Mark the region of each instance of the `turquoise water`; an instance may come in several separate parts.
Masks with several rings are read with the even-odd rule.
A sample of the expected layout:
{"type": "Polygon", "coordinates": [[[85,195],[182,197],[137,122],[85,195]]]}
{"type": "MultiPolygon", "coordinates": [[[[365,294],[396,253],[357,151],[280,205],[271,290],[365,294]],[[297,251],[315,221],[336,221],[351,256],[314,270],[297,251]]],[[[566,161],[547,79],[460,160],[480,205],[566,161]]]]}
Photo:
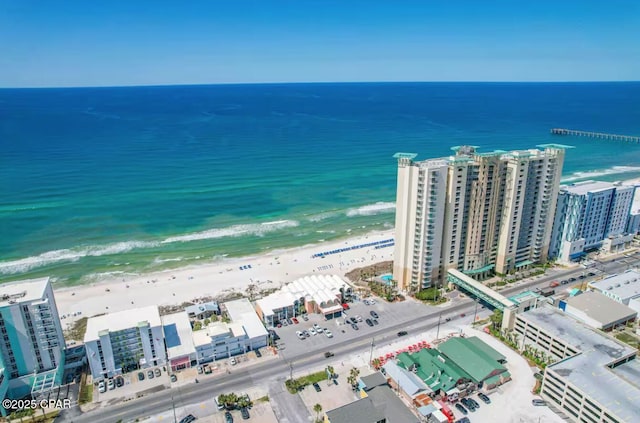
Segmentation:
{"type": "Polygon", "coordinates": [[[391,281],[393,279],[392,275],[382,275],[384,276],[379,277],[383,280],[387,282],[391,281]]]}
{"type": "Polygon", "coordinates": [[[582,138],[553,137],[548,129],[560,127],[635,135],[640,134],[640,83],[566,84],[436,84],[400,83],[396,84],[296,84],[64,89],[0,90],[0,141],[3,153],[0,174],[0,282],[22,278],[50,275],[60,284],[86,283],[115,275],[164,269],[331,240],[393,226],[396,168],[392,155],[399,151],[419,153],[418,158],[445,156],[454,145],[469,144],[480,146],[480,150],[529,148],[542,143],[560,142],[577,146],[568,152],[564,171],[566,181],[595,177],[611,180],[640,176],[640,146],[582,138]]]}

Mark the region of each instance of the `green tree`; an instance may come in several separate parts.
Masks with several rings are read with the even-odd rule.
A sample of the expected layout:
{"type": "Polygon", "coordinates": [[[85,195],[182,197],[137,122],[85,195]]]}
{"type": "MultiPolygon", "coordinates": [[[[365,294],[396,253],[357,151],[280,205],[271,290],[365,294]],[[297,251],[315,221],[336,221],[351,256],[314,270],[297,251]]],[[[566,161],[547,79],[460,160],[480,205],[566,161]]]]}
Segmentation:
{"type": "Polygon", "coordinates": [[[357,390],[357,383],[360,372],[357,368],[352,368],[349,375],[347,379],[347,382],[351,385],[353,390],[357,390]]]}
{"type": "Polygon", "coordinates": [[[322,411],[322,407],[321,404],[317,403],[313,406],[313,411],[316,412],[316,421],[320,421],[319,416],[322,411]]]}
{"type": "Polygon", "coordinates": [[[497,330],[499,329],[502,324],[503,314],[500,310],[496,309],[493,313],[490,318],[490,320],[492,324],[492,329],[497,330]]]}

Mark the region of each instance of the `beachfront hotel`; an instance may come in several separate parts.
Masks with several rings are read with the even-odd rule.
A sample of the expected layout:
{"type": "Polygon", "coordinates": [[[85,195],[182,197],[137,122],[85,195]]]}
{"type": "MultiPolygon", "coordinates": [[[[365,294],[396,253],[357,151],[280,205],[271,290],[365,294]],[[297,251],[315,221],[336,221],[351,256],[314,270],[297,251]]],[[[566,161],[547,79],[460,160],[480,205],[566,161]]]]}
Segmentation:
{"type": "Polygon", "coordinates": [[[264,323],[269,327],[277,325],[280,321],[306,313],[313,314],[322,314],[328,320],[342,316],[344,300],[352,295],[352,287],[337,275],[312,275],[300,278],[284,286],[279,290],[263,298],[256,301],[256,311],[264,323]]]}
{"type": "Polygon", "coordinates": [[[413,292],[443,283],[448,269],[456,269],[481,280],[495,273],[507,273],[547,260],[557,196],[566,146],[549,144],[538,146],[542,148],[507,152],[500,150],[481,154],[472,146],[453,147],[455,154],[449,157],[415,161],[416,154],[398,153],[394,156],[398,161],[394,261],[393,276],[402,292],[413,292]]]}
{"type": "Polygon", "coordinates": [[[617,183],[594,181],[587,181],[560,187],[556,208],[550,248],[550,257],[556,258],[561,263],[568,263],[581,259],[588,251],[602,248],[609,250],[623,249],[629,246],[633,240],[633,234],[627,233],[629,219],[636,186],[617,183]]]}
{"type": "Polygon", "coordinates": [[[163,327],[157,306],[149,306],[88,318],[84,341],[93,380],[97,381],[141,368],[146,368],[165,365],[166,361],[163,327]]]}
{"type": "MultiPolygon", "coordinates": [[[[0,399],[9,398],[18,399],[28,395],[46,390],[60,383],[63,374],[65,342],[51,284],[48,277],[1,285],[0,290],[0,371],[0,399]]],[[[0,408],[1,413],[6,416],[6,409],[0,408]]]]}

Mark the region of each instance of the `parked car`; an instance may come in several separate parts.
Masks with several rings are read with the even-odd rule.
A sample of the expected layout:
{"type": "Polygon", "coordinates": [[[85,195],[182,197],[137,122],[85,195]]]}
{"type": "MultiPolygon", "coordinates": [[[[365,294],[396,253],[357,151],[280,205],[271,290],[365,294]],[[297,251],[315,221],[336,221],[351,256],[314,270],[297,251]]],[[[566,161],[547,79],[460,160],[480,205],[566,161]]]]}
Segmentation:
{"type": "Polygon", "coordinates": [[[544,400],[540,399],[533,399],[532,401],[532,405],[537,406],[545,406],[546,404],[546,402],[544,400]]]}
{"type": "Polygon", "coordinates": [[[346,303],[344,303],[342,304],[343,310],[349,310],[350,308],[348,304],[346,303]]]}
{"type": "Polygon", "coordinates": [[[461,401],[468,410],[472,412],[475,412],[475,407],[473,403],[467,398],[463,398],[461,401]]]}
{"type": "Polygon", "coordinates": [[[467,409],[461,404],[460,403],[456,403],[455,406],[462,414],[467,415],[468,413],[467,409]]]}
{"type": "Polygon", "coordinates": [[[115,379],[116,385],[117,387],[121,387],[125,385],[124,378],[122,377],[118,377],[115,379]]]}
{"type": "Polygon", "coordinates": [[[329,351],[328,351],[324,353],[325,358],[329,358],[334,356],[334,353],[333,353],[329,351]]]}
{"type": "Polygon", "coordinates": [[[232,357],[229,361],[232,366],[235,366],[237,363],[236,359],[234,358],[236,357],[232,357]]]}
{"type": "Polygon", "coordinates": [[[306,338],[310,337],[310,333],[306,330],[303,330],[302,333],[306,338]]]}
{"type": "Polygon", "coordinates": [[[108,390],[112,390],[115,389],[115,384],[113,379],[109,379],[107,384],[108,390]]]}
{"type": "Polygon", "coordinates": [[[321,389],[320,385],[316,382],[317,383],[313,383],[313,386],[316,391],[317,392],[321,392],[322,389],[321,389]]]}
{"type": "Polygon", "coordinates": [[[288,317],[287,322],[289,325],[293,325],[294,324],[292,319],[290,317],[289,319],[288,317]]]}
{"type": "Polygon", "coordinates": [[[214,401],[216,405],[218,410],[223,410],[225,405],[218,401],[218,397],[214,397],[214,401]]]}
{"type": "Polygon", "coordinates": [[[161,370],[158,368],[156,368],[154,372],[154,373],[156,377],[160,377],[161,375],[161,370]]]}
{"type": "Polygon", "coordinates": [[[324,333],[327,338],[332,338],[333,336],[332,332],[327,329],[326,330],[325,328],[324,333]]]}
{"type": "Polygon", "coordinates": [[[359,330],[359,328],[357,324],[352,324],[351,327],[355,330],[359,330]]]}
{"type": "Polygon", "coordinates": [[[233,417],[229,411],[226,411],[225,414],[225,422],[228,423],[233,423],[233,417]]]}
{"type": "Polygon", "coordinates": [[[298,324],[299,323],[298,319],[296,319],[295,317],[290,319],[292,320],[294,324],[298,324]]]}
{"type": "Polygon", "coordinates": [[[255,351],[254,349],[256,357],[261,358],[262,356],[262,355],[259,349],[256,349],[255,351]]]}
{"type": "Polygon", "coordinates": [[[365,321],[368,326],[372,327],[374,325],[371,319],[366,319],[366,321],[365,321]]]}
{"type": "Polygon", "coordinates": [[[144,374],[143,372],[138,372],[138,379],[139,381],[143,381],[145,379],[144,374]]]}
{"type": "Polygon", "coordinates": [[[190,414],[188,415],[182,419],[181,419],[179,423],[190,423],[198,419],[192,415],[190,414]]]}
{"type": "Polygon", "coordinates": [[[363,320],[362,316],[358,315],[356,316],[355,317],[358,323],[359,322],[363,322],[363,320]]]}
{"type": "Polygon", "coordinates": [[[374,325],[378,325],[379,323],[377,319],[372,319],[372,320],[374,324],[374,325]]]}
{"type": "Polygon", "coordinates": [[[304,321],[308,321],[309,320],[307,315],[305,314],[304,313],[301,317],[304,321]]]}
{"type": "Polygon", "coordinates": [[[351,317],[347,320],[352,324],[356,324],[358,322],[355,317],[351,317]]]}
{"type": "Polygon", "coordinates": [[[175,382],[173,383],[177,382],[177,376],[175,374],[171,374],[170,378],[171,382],[175,382]]]}
{"type": "Polygon", "coordinates": [[[308,332],[311,335],[316,335],[317,333],[313,327],[309,329],[308,332]]]}
{"type": "Polygon", "coordinates": [[[107,389],[105,384],[104,381],[100,381],[98,387],[100,393],[102,393],[106,392],[107,389]]]}
{"type": "Polygon", "coordinates": [[[481,406],[479,404],[474,398],[470,397],[469,396],[468,400],[470,404],[472,404],[475,409],[477,409],[481,406]]]}
{"type": "Polygon", "coordinates": [[[470,421],[468,417],[462,417],[462,418],[454,422],[457,423],[470,423],[470,421]]]}
{"type": "Polygon", "coordinates": [[[316,328],[315,329],[318,334],[319,334],[323,333],[324,329],[322,327],[318,327],[316,328]]]}
{"type": "Polygon", "coordinates": [[[370,310],[370,314],[373,318],[377,318],[375,319],[379,318],[379,316],[376,312],[372,310],[371,312],[370,310]]]}
{"type": "Polygon", "coordinates": [[[286,320],[282,320],[284,321],[281,321],[282,326],[286,326],[284,327],[288,326],[288,322],[286,320]]]}
{"type": "Polygon", "coordinates": [[[244,407],[239,411],[241,411],[241,415],[244,420],[248,420],[250,418],[250,414],[249,413],[248,408],[244,407]]]}
{"type": "Polygon", "coordinates": [[[490,398],[486,395],[483,393],[478,393],[478,397],[484,402],[487,404],[490,404],[491,402],[490,398]]]}
{"type": "Polygon", "coordinates": [[[409,333],[406,331],[399,331],[397,334],[398,337],[406,336],[409,333]]]}
{"type": "Polygon", "coordinates": [[[587,276],[592,277],[597,275],[593,272],[589,272],[587,276]]]}
{"type": "Polygon", "coordinates": [[[197,369],[197,373],[199,374],[203,374],[203,370],[202,366],[198,366],[197,369]]]}
{"type": "Polygon", "coordinates": [[[302,340],[306,339],[305,335],[301,331],[297,331],[295,332],[297,337],[302,340]]]}
{"type": "Polygon", "coordinates": [[[147,378],[149,379],[153,379],[154,377],[154,372],[152,370],[148,370],[147,373],[147,378]]]}
{"type": "Polygon", "coordinates": [[[319,328],[320,329],[321,329],[319,325],[320,324],[315,323],[314,322],[313,327],[317,332],[319,328]]]}

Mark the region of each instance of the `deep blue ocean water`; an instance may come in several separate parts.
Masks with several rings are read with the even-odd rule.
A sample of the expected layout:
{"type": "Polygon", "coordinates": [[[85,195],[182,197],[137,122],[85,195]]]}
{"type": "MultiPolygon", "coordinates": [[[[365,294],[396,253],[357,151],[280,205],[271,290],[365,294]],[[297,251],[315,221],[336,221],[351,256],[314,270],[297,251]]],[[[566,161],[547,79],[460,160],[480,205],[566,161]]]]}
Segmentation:
{"type": "Polygon", "coordinates": [[[475,83],[381,83],[377,84],[287,84],[0,90],[0,281],[49,275],[61,283],[84,283],[121,272],[142,272],[214,260],[224,256],[241,256],[328,240],[393,226],[396,174],[395,151],[416,152],[419,159],[450,155],[450,147],[467,143],[481,147],[481,151],[532,148],[538,144],[557,142],[577,147],[567,152],[564,175],[567,181],[596,177],[607,181],[640,177],[640,145],[549,135],[549,128],[560,127],[640,136],[640,83],[513,84],[475,83]]]}

